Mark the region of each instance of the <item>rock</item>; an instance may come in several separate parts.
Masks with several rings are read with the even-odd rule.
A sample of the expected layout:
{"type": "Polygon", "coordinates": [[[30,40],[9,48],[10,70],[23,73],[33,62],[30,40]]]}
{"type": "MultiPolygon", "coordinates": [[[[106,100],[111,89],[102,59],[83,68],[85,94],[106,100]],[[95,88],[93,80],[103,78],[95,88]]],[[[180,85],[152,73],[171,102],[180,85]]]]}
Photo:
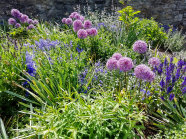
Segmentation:
{"type": "MultiPolygon", "coordinates": [[[[118,7],[123,8],[123,4],[122,6],[118,1],[120,0],[0,0],[0,20],[6,20],[10,17],[11,17],[10,13],[10,9],[15,8],[16,8],[30,16],[36,17],[36,16],[42,19],[47,20],[54,18],[61,18],[65,16],[67,17],[69,13],[73,12],[75,7],[79,5],[81,11],[88,11],[87,7],[89,6],[90,7],[92,11],[97,10],[101,10],[106,9],[108,13],[109,12],[114,9],[118,7]]],[[[139,10],[142,11],[140,17],[143,17],[148,18],[153,17],[158,21],[164,24],[176,24],[174,25],[183,24],[185,29],[186,27],[186,0],[133,0],[129,2],[128,1],[128,5],[132,5],[133,6],[135,10],[139,10]]]]}

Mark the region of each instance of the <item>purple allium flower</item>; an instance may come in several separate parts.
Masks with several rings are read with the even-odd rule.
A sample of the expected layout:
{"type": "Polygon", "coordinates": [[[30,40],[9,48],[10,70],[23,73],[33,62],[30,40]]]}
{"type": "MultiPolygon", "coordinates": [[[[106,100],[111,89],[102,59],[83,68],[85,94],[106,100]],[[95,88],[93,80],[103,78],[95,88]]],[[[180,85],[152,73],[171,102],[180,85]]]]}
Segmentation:
{"type": "Polygon", "coordinates": [[[85,39],[86,38],[88,34],[87,34],[86,30],[82,29],[81,29],[77,32],[78,38],[83,39],[85,39]]]}
{"type": "Polygon", "coordinates": [[[60,21],[62,21],[62,23],[66,23],[66,18],[64,18],[60,21]]]}
{"type": "Polygon", "coordinates": [[[73,18],[75,18],[75,15],[79,13],[76,12],[74,12],[69,15],[73,18]]]}
{"type": "Polygon", "coordinates": [[[118,69],[117,68],[117,62],[119,61],[115,60],[117,59],[112,58],[108,59],[108,60],[106,64],[106,67],[110,70],[118,69]]]}
{"type": "Polygon", "coordinates": [[[32,19],[28,19],[27,22],[29,24],[33,24],[33,20],[32,19]]]}
{"type": "Polygon", "coordinates": [[[170,94],[169,100],[172,101],[173,100],[175,95],[174,94],[170,94]]]}
{"type": "Polygon", "coordinates": [[[141,54],[146,52],[147,50],[147,46],[146,42],[142,41],[143,40],[140,40],[136,41],[133,45],[133,50],[136,52],[141,54]]]}
{"type": "Polygon", "coordinates": [[[133,63],[131,58],[126,57],[122,57],[122,59],[121,57],[117,63],[117,65],[120,70],[121,71],[126,72],[132,69],[133,67],[133,63]]]}
{"type": "Polygon", "coordinates": [[[70,15],[69,18],[73,19],[74,18],[73,15],[70,15]]]}
{"type": "Polygon", "coordinates": [[[83,25],[81,20],[75,20],[73,23],[73,27],[75,32],[76,32],[84,27],[83,26],[83,25]]]}
{"type": "Polygon", "coordinates": [[[160,83],[161,89],[164,89],[165,85],[165,83],[163,79],[162,79],[160,83]]]}
{"type": "Polygon", "coordinates": [[[33,24],[36,25],[39,23],[38,20],[34,19],[36,20],[33,20],[33,24]]]}
{"type": "Polygon", "coordinates": [[[72,25],[73,22],[71,18],[67,18],[65,21],[66,24],[68,25],[72,25]]]}
{"type": "Polygon", "coordinates": [[[32,24],[31,24],[26,28],[29,30],[34,28],[36,27],[32,24]]]}
{"type": "Polygon", "coordinates": [[[19,18],[21,13],[20,12],[20,11],[16,9],[12,9],[11,11],[11,15],[15,17],[15,18],[19,18]]]}
{"type": "Polygon", "coordinates": [[[153,57],[149,59],[148,64],[152,66],[153,67],[161,65],[160,64],[160,60],[158,58],[154,57],[153,57]]]}
{"type": "Polygon", "coordinates": [[[80,16],[81,17],[78,13],[74,15],[74,18],[78,20],[80,20],[80,16]]]}
{"type": "Polygon", "coordinates": [[[85,24],[83,25],[85,29],[88,29],[92,27],[92,25],[91,21],[87,20],[83,23],[85,24]]]}
{"type": "Polygon", "coordinates": [[[182,90],[182,93],[185,94],[186,92],[186,88],[185,86],[182,90]]]}
{"type": "Polygon", "coordinates": [[[173,90],[172,86],[169,86],[167,89],[167,94],[168,94],[173,90]]]}
{"type": "Polygon", "coordinates": [[[11,25],[15,25],[17,23],[15,19],[13,18],[9,18],[8,20],[8,24],[11,25]]]}
{"type": "Polygon", "coordinates": [[[114,59],[118,60],[123,57],[122,56],[120,53],[114,53],[112,56],[112,58],[116,58],[114,59]]]}
{"type": "Polygon", "coordinates": [[[91,34],[90,32],[91,35],[89,36],[95,36],[99,33],[98,32],[96,28],[91,28],[90,30],[91,34]]]}
{"type": "Polygon", "coordinates": [[[91,36],[92,34],[92,33],[91,29],[86,29],[88,36],[91,36]]]}
{"type": "Polygon", "coordinates": [[[83,23],[85,18],[84,17],[84,16],[80,16],[80,19],[83,23]]]}
{"type": "Polygon", "coordinates": [[[17,23],[15,25],[16,29],[17,28],[21,27],[21,24],[17,23]]]}
{"type": "Polygon", "coordinates": [[[135,70],[134,68],[134,73],[136,77],[142,80],[149,81],[150,82],[154,80],[155,79],[155,75],[153,71],[151,71],[151,69],[147,66],[143,64],[136,66],[135,70]]]}
{"type": "Polygon", "coordinates": [[[28,19],[28,16],[24,14],[23,13],[20,19],[21,24],[22,23],[26,23],[28,19]]]}

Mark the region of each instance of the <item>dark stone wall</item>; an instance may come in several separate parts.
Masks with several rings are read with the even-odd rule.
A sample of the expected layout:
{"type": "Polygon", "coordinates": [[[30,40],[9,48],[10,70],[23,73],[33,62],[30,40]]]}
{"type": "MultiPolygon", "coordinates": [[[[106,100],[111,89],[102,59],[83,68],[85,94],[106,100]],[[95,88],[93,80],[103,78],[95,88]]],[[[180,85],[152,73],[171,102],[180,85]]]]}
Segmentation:
{"type": "MultiPolygon", "coordinates": [[[[79,6],[81,10],[85,9],[89,6],[91,10],[95,10],[96,9],[101,10],[105,9],[108,11],[114,10],[117,7],[122,7],[120,8],[124,7],[118,2],[120,0],[0,0],[0,20],[7,20],[10,16],[10,11],[12,8],[16,8],[20,10],[20,11],[29,15],[30,16],[38,18],[45,20],[53,18],[61,18],[66,15],[67,15],[71,12],[74,11],[74,7],[79,6]]],[[[186,0],[132,0],[127,4],[133,6],[135,10],[139,10],[143,12],[142,13],[143,17],[147,17],[148,18],[153,17],[158,21],[164,24],[171,24],[176,25],[185,29],[186,29],[186,0]]]]}

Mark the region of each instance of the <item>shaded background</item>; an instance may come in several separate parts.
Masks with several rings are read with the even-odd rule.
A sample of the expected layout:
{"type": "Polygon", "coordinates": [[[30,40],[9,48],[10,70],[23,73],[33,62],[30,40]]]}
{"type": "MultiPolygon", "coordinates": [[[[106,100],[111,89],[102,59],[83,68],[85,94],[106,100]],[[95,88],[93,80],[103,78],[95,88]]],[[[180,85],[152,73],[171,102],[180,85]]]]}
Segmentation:
{"type": "MultiPolygon", "coordinates": [[[[74,7],[80,7],[80,8],[82,12],[85,8],[86,11],[89,6],[91,11],[100,10],[104,10],[104,9],[109,12],[114,10],[123,8],[123,4],[122,6],[118,1],[120,0],[0,0],[0,21],[7,20],[10,16],[10,11],[12,8],[16,8],[32,17],[35,17],[40,19],[47,20],[55,18],[58,19],[68,15],[73,11],[74,11],[74,7]]],[[[155,20],[166,25],[171,24],[183,29],[186,30],[186,0],[130,0],[132,1],[127,4],[133,6],[135,10],[139,10],[142,11],[142,16],[147,18],[154,17],[155,20]]]]}

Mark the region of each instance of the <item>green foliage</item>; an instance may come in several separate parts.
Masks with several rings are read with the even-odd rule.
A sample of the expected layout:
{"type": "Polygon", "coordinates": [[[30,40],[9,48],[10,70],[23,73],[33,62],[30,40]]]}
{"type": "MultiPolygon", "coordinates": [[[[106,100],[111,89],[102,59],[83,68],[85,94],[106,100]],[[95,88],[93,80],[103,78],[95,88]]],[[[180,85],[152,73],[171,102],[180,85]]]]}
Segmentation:
{"type": "Polygon", "coordinates": [[[185,40],[186,36],[182,34],[182,31],[177,32],[179,31],[173,32],[169,31],[168,34],[168,39],[166,39],[164,46],[165,49],[168,49],[172,51],[173,52],[178,51],[178,52],[182,50],[184,50],[185,45],[186,41],[185,40]]]}
{"type": "MultiPolygon", "coordinates": [[[[81,138],[145,138],[142,132],[145,128],[143,124],[149,122],[161,130],[174,129],[181,131],[182,124],[185,120],[185,97],[181,95],[180,85],[184,79],[180,79],[173,90],[176,99],[172,101],[160,101],[160,96],[167,93],[160,91],[159,82],[165,75],[160,76],[157,74],[154,82],[148,83],[137,79],[133,74],[133,69],[127,73],[120,72],[119,70],[113,71],[108,71],[106,67],[106,61],[116,52],[120,52],[123,56],[130,57],[133,61],[135,66],[139,64],[147,64],[147,55],[151,57],[158,54],[156,50],[155,54],[150,51],[143,55],[135,53],[131,49],[134,42],[140,39],[145,41],[153,48],[160,46],[168,47],[174,51],[183,48],[184,37],[179,34],[166,34],[156,21],[152,19],[140,19],[136,16],[140,11],[135,12],[132,7],[129,6],[119,11],[120,16],[118,21],[117,13],[113,16],[106,14],[89,14],[88,18],[93,21],[94,26],[99,28],[97,36],[84,39],[79,39],[71,26],[56,24],[58,23],[45,22],[38,24],[36,29],[28,31],[21,28],[9,30],[9,35],[7,32],[6,27],[2,27],[2,32],[0,42],[0,79],[0,114],[5,120],[5,127],[10,138],[16,137],[21,138],[81,138]],[[30,61],[34,66],[35,74],[31,76],[26,60],[27,54],[31,55],[30,61]],[[28,116],[16,114],[20,109],[28,116]],[[149,96],[142,91],[150,92],[149,96]],[[43,49],[40,47],[47,47],[51,49],[43,49]],[[16,132],[11,132],[14,127],[16,132]],[[56,47],[52,44],[57,42],[56,47]],[[39,43],[41,39],[45,40],[39,43]],[[148,122],[146,116],[149,116],[148,122]],[[49,45],[44,41],[48,41],[49,45]],[[26,123],[28,128],[25,128],[26,123]]],[[[169,94],[164,98],[169,99],[169,94]]],[[[178,62],[177,58],[174,63],[178,62]]]]}
{"type": "Polygon", "coordinates": [[[74,99],[69,95],[63,92],[63,97],[62,101],[57,102],[58,106],[47,106],[42,109],[33,108],[34,112],[33,111],[23,112],[33,116],[31,120],[32,125],[27,127],[32,129],[31,132],[32,136],[39,135],[43,138],[103,138],[128,138],[139,137],[139,135],[143,136],[141,130],[144,129],[142,122],[145,118],[142,112],[138,109],[137,105],[133,104],[134,99],[121,98],[121,102],[118,102],[117,99],[113,99],[113,92],[100,92],[100,95],[98,94],[93,97],[97,99],[92,98],[88,95],[80,95],[76,93],[73,95],[77,96],[74,99]],[[135,132],[139,133],[138,137],[135,132]]]}
{"type": "Polygon", "coordinates": [[[186,134],[186,124],[184,123],[181,125],[179,130],[177,129],[168,130],[164,132],[161,132],[156,135],[152,137],[149,137],[149,139],[157,139],[161,138],[172,139],[177,139],[181,138],[179,139],[185,138],[186,134]]]}
{"type": "Polygon", "coordinates": [[[163,46],[165,41],[169,38],[168,37],[166,33],[164,32],[163,28],[159,27],[160,25],[159,23],[153,20],[153,18],[149,19],[144,19],[140,20],[139,17],[136,17],[134,16],[140,13],[140,11],[134,11],[132,7],[130,6],[128,6],[123,9],[119,11],[118,11],[121,15],[120,17],[119,15],[119,20],[123,22],[122,26],[120,26],[124,29],[121,31],[122,37],[123,38],[125,38],[126,42],[128,42],[123,45],[129,46],[127,47],[131,48],[131,47],[135,41],[140,40],[144,40],[149,43],[153,47],[151,48],[155,48],[158,46],[163,46]],[[127,33],[122,33],[125,32],[127,33]]]}
{"type": "Polygon", "coordinates": [[[1,118],[0,119],[0,138],[7,139],[8,139],[8,138],[5,128],[4,124],[1,118]]]}
{"type": "Polygon", "coordinates": [[[140,13],[140,11],[134,11],[132,7],[130,6],[128,6],[123,9],[119,11],[118,12],[122,15],[118,17],[120,18],[119,19],[121,22],[122,20],[125,25],[127,32],[129,30],[131,26],[135,25],[139,20],[139,18],[134,16],[140,13]]]}
{"type": "Polygon", "coordinates": [[[150,44],[152,47],[153,48],[159,47],[164,45],[165,42],[168,38],[167,34],[164,32],[163,28],[159,27],[161,25],[157,22],[153,20],[155,19],[152,18],[150,19],[143,19],[139,21],[136,27],[137,35],[138,33],[138,38],[146,40],[148,42],[150,42],[150,44]]]}
{"type": "Polygon", "coordinates": [[[15,28],[10,31],[9,34],[11,38],[19,39],[24,38],[28,38],[29,34],[29,30],[24,29],[26,28],[21,27],[19,28],[15,28]]]}

